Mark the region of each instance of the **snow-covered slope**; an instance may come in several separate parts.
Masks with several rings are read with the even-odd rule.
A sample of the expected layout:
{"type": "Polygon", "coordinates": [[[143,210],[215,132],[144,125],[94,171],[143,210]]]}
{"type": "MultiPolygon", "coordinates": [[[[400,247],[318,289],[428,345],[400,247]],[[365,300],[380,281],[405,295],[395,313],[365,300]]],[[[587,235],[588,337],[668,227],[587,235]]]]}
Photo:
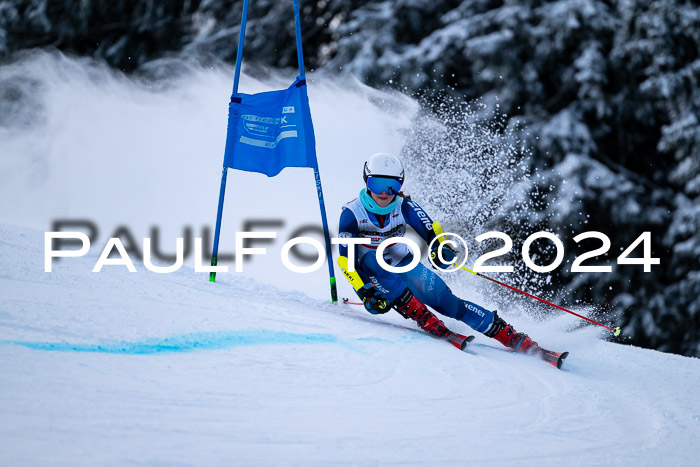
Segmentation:
{"type": "MultiPolygon", "coordinates": [[[[511,462],[551,465],[690,465],[696,462],[700,429],[700,361],[602,342],[596,328],[575,329],[576,318],[560,314],[551,321],[534,321],[517,300],[500,312],[520,330],[526,331],[545,347],[571,351],[565,371],[508,351],[479,335],[466,354],[428,336],[394,313],[376,318],[356,307],[329,304],[326,269],[307,276],[288,272],[279,261],[280,246],[296,228],[319,219],[311,170],[286,169],[276,178],[230,172],[221,248],[224,253],[234,249],[233,233],[248,219],[281,219],[284,223],[266,257],[256,257],[239,273],[219,274],[216,284],[193,272],[191,255],[179,272],[163,275],[150,272],[136,259],[136,274],[116,265],[91,273],[108,236],[124,225],[138,242],[158,226],[162,251],[173,253],[175,238],[189,225],[198,237],[202,226],[214,224],[232,71],[192,69],[156,89],[83,61],[42,54],[0,68],[2,78],[13,82],[19,98],[12,125],[0,127],[0,358],[0,465],[138,465],[475,464],[498,465],[511,462]],[[90,219],[101,229],[87,257],[55,260],[52,273],[44,273],[44,235],[55,219],[90,219]]],[[[417,105],[405,97],[320,78],[309,89],[331,231],[335,231],[339,207],[359,191],[361,162],[374,151],[400,151],[417,105]]],[[[491,308],[497,300],[486,286],[473,281],[450,285],[462,295],[491,308]]],[[[261,83],[244,76],[241,87],[249,93],[292,81],[261,83]]],[[[464,324],[447,320],[454,331],[469,332],[464,324]]],[[[349,286],[340,278],[340,295],[351,295],[349,286]]]]}
{"type": "MultiPolygon", "coordinates": [[[[335,305],[237,276],[227,276],[215,284],[188,268],[164,276],[110,265],[99,273],[91,273],[98,253],[57,263],[52,273],[43,273],[42,231],[4,226],[0,228],[2,310],[0,314],[0,464],[5,465],[262,465],[350,464],[501,465],[513,462],[546,465],[694,465],[700,433],[700,360],[602,342],[591,328],[565,333],[562,322],[517,322],[546,346],[572,352],[563,372],[541,361],[508,352],[480,334],[466,353],[426,335],[395,313],[377,318],[354,306],[335,305]]],[[[454,329],[467,331],[461,323],[447,321],[454,329]]]]}

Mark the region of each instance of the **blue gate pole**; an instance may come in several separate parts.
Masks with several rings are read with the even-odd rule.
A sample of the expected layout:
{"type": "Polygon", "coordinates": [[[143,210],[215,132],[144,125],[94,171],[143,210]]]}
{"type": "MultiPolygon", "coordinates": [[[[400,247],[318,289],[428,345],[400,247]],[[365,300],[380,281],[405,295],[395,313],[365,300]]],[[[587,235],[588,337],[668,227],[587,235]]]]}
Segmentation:
{"type": "Polygon", "coordinates": [[[233,96],[238,92],[239,79],[242,59],[242,54],[244,45],[244,41],[247,19],[247,15],[249,0],[244,0],[239,38],[235,71],[233,89],[233,96]]]}
{"type": "Polygon", "coordinates": [[[305,71],[303,57],[300,20],[299,5],[298,0],[293,0],[294,11],[295,25],[295,33],[297,50],[300,80],[305,79],[305,71]]]}
{"type": "MultiPolygon", "coordinates": [[[[228,168],[223,166],[222,174],[218,207],[214,239],[211,262],[211,266],[217,266],[218,245],[219,246],[220,231],[222,216],[228,168]]],[[[211,270],[209,278],[210,282],[215,282],[216,276],[216,272],[211,270]]]]}
{"type": "Polygon", "coordinates": [[[332,255],[331,244],[327,220],[324,200],[321,183],[320,175],[317,165],[314,169],[314,173],[318,195],[324,233],[329,271],[331,294],[331,299],[332,303],[337,302],[337,292],[336,279],[334,273],[333,259],[332,255]]]}
{"type": "MultiPolygon", "coordinates": [[[[330,237],[322,189],[320,174],[318,168],[318,162],[314,168],[314,174],[323,226],[326,249],[327,259],[329,270],[331,294],[331,300],[333,303],[337,302],[337,292],[336,279],[334,273],[333,259],[332,254],[330,237]]],[[[299,0],[293,0],[295,24],[295,31],[299,70],[299,80],[305,80],[305,72],[303,58],[300,17],[299,10],[299,0]]]]}
{"type": "MultiPolygon", "coordinates": [[[[211,263],[212,267],[217,265],[217,259],[221,224],[226,186],[228,168],[224,165],[222,173],[220,191],[214,240],[212,254],[211,263]]],[[[244,0],[239,38],[234,78],[232,97],[238,93],[238,89],[243,50],[249,0],[244,0]]],[[[215,283],[216,271],[210,272],[209,280],[215,283]]]]}

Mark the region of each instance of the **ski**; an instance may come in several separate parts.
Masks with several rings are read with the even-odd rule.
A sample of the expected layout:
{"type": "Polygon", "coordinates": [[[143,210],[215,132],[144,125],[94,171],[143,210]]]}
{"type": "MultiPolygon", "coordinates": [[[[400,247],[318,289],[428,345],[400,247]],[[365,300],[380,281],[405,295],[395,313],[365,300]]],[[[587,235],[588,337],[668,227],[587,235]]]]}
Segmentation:
{"type": "MultiPolygon", "coordinates": [[[[440,338],[444,339],[451,344],[460,350],[464,350],[470,342],[476,338],[473,335],[467,336],[453,332],[446,328],[446,333],[442,335],[433,334],[432,332],[427,334],[440,338]]],[[[348,298],[343,298],[342,300],[344,304],[351,305],[356,305],[363,306],[363,303],[350,301],[348,298]]]]}
{"type": "Polygon", "coordinates": [[[450,343],[456,347],[461,350],[465,350],[468,344],[474,340],[475,336],[471,335],[469,336],[465,336],[451,331],[447,331],[449,332],[443,336],[441,336],[445,339],[450,343]]]}
{"type": "Polygon", "coordinates": [[[554,366],[558,369],[561,369],[565,359],[569,356],[569,352],[556,352],[548,350],[541,348],[533,353],[533,355],[538,357],[554,366]]]}

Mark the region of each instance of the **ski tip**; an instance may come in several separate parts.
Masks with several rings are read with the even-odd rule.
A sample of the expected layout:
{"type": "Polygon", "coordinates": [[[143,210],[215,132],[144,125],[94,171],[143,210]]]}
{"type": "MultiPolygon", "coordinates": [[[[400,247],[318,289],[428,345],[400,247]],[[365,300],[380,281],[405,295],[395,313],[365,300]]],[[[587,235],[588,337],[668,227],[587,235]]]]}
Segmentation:
{"type": "Polygon", "coordinates": [[[465,337],[461,344],[460,349],[461,350],[465,350],[469,343],[473,341],[475,338],[476,337],[472,335],[470,336],[465,337]]]}
{"type": "Polygon", "coordinates": [[[616,327],[614,331],[614,335],[615,337],[619,336],[621,332],[621,328],[620,327],[616,327]]]}
{"type": "Polygon", "coordinates": [[[559,355],[559,357],[557,360],[556,365],[558,369],[561,369],[563,365],[565,359],[568,357],[569,353],[567,350],[559,355]]]}
{"type": "Polygon", "coordinates": [[[561,369],[564,361],[568,356],[570,352],[555,352],[544,349],[540,349],[539,357],[554,366],[558,369],[561,369]]]}

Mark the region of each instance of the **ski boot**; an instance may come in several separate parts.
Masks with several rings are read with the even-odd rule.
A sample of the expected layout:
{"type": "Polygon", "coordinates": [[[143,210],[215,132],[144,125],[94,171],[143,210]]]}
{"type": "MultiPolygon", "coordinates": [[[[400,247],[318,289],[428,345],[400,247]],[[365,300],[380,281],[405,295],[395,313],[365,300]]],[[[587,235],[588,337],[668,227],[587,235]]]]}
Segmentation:
{"type": "Polygon", "coordinates": [[[527,334],[516,332],[514,328],[497,315],[497,311],[494,311],[494,320],[490,328],[484,332],[485,336],[493,338],[501,343],[505,346],[515,350],[517,352],[529,354],[537,353],[542,351],[538,344],[531,339],[527,334]]]}
{"type": "Polygon", "coordinates": [[[442,321],[435,316],[432,312],[428,310],[426,306],[415,297],[411,291],[407,288],[400,297],[395,300],[394,305],[395,309],[406,319],[412,319],[416,321],[419,327],[431,334],[436,336],[443,337],[451,333],[442,321]]]}

